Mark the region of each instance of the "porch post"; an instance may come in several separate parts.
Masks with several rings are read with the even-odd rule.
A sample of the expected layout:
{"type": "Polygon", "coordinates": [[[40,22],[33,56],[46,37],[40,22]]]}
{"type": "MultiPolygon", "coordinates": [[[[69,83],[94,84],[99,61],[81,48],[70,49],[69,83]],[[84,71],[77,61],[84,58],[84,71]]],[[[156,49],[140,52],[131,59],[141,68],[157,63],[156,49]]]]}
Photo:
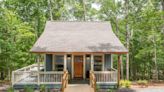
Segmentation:
{"type": "Polygon", "coordinates": [[[95,70],[93,69],[94,61],[94,57],[92,53],[91,56],[91,71],[95,70]]]}
{"type": "Polygon", "coordinates": [[[72,68],[71,67],[72,70],[72,80],[74,77],[74,54],[72,54],[72,66],[71,64],[72,68]]]}
{"type": "Polygon", "coordinates": [[[123,68],[123,64],[122,55],[120,56],[121,68],[121,72],[120,70],[121,74],[120,78],[123,79],[124,79],[124,75],[123,68]]]}
{"type": "Polygon", "coordinates": [[[102,57],[102,63],[103,61],[102,67],[102,71],[106,70],[105,69],[105,54],[103,54],[102,57]]]}
{"type": "Polygon", "coordinates": [[[46,72],[46,54],[44,54],[44,72],[46,72]]]}
{"type": "Polygon", "coordinates": [[[65,53],[64,56],[64,71],[68,70],[67,69],[67,61],[66,63],[67,59],[67,55],[65,53]]]}
{"type": "Polygon", "coordinates": [[[118,85],[119,87],[120,77],[120,71],[121,59],[121,55],[118,55],[118,65],[117,63],[118,69],[118,85]]]}
{"type": "Polygon", "coordinates": [[[86,75],[85,77],[86,74],[85,72],[86,60],[86,55],[84,53],[83,58],[83,77],[85,80],[86,75]]]}
{"type": "Polygon", "coordinates": [[[38,83],[39,86],[40,82],[39,84],[40,80],[39,82],[40,78],[40,74],[39,76],[40,68],[40,56],[38,54],[37,58],[38,70],[38,81],[37,79],[38,83]]]}

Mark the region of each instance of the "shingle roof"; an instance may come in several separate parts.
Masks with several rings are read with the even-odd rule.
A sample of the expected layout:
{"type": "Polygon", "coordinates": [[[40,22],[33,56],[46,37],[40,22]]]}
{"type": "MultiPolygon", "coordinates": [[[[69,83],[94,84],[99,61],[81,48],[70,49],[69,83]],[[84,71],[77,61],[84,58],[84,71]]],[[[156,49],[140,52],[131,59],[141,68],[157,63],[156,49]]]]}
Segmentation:
{"type": "Polygon", "coordinates": [[[44,31],[40,37],[36,42],[30,51],[33,52],[37,53],[41,52],[43,53],[52,52],[99,52],[120,53],[124,53],[128,52],[127,50],[113,32],[111,26],[109,22],[61,22],[47,21],[44,31]]]}

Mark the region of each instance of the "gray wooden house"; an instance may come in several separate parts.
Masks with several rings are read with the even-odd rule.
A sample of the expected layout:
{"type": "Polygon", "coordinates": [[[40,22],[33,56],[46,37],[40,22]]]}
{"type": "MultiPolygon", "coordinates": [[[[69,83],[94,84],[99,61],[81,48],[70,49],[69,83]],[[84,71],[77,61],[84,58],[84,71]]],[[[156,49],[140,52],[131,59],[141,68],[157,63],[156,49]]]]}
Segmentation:
{"type": "Polygon", "coordinates": [[[120,79],[120,55],[128,53],[127,49],[123,45],[113,32],[111,26],[109,22],[63,22],[47,21],[44,31],[31,49],[30,52],[40,55],[44,56],[44,59],[38,59],[38,63],[13,71],[12,82],[14,88],[22,88],[28,85],[38,89],[41,85],[45,85],[49,88],[61,88],[65,88],[64,84],[67,84],[67,80],[72,80],[76,79],[81,80],[89,80],[93,88],[96,85],[117,85],[120,79]],[[113,57],[114,53],[118,55],[118,69],[113,68],[113,61],[113,57]]]}

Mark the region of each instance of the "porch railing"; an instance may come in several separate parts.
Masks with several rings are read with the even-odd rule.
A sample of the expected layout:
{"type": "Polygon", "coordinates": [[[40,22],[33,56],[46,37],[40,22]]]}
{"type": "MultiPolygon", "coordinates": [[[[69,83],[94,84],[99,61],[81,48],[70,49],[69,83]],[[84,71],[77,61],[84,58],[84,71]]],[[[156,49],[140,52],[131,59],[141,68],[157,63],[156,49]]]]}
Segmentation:
{"type": "Polygon", "coordinates": [[[17,84],[39,84],[37,85],[44,84],[62,84],[63,77],[64,73],[63,71],[47,71],[45,72],[41,70],[44,69],[42,64],[41,66],[40,64],[40,71],[38,71],[38,66],[35,64],[32,65],[28,66],[17,70],[12,72],[12,85],[17,84]]]}
{"type": "Polygon", "coordinates": [[[117,70],[115,69],[110,70],[112,71],[94,71],[94,74],[96,79],[96,83],[117,83],[117,70]]]}
{"type": "Polygon", "coordinates": [[[62,78],[62,86],[61,91],[64,92],[64,91],[68,84],[68,71],[64,71],[64,74],[62,78]]]}
{"type": "Polygon", "coordinates": [[[62,83],[63,71],[62,72],[56,71],[52,71],[54,72],[39,72],[39,77],[38,75],[39,79],[38,81],[40,82],[37,84],[61,84],[62,83]]]}
{"type": "Polygon", "coordinates": [[[94,91],[95,92],[96,92],[96,79],[93,71],[90,71],[90,84],[94,91]]]}

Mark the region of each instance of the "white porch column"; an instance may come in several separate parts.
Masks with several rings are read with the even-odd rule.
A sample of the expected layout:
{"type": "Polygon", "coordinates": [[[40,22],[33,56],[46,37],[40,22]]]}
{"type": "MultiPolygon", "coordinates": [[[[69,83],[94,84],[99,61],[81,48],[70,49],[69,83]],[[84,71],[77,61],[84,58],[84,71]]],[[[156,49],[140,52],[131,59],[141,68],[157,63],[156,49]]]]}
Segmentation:
{"type": "Polygon", "coordinates": [[[102,66],[102,71],[106,70],[105,69],[105,54],[103,54],[102,57],[102,63],[103,61],[102,66]]]}
{"type": "Polygon", "coordinates": [[[64,54],[64,69],[66,72],[67,68],[67,54],[64,54]]]}
{"type": "Polygon", "coordinates": [[[94,56],[95,55],[91,54],[91,71],[94,71],[94,56]]]}
{"type": "Polygon", "coordinates": [[[38,70],[38,78],[37,82],[38,80],[38,86],[40,83],[40,74],[39,76],[40,68],[40,56],[38,54],[37,58],[38,70]]]}
{"type": "Polygon", "coordinates": [[[74,77],[74,54],[72,54],[72,63],[71,61],[72,66],[71,64],[72,68],[71,67],[72,70],[72,80],[74,77]]]}
{"type": "Polygon", "coordinates": [[[46,54],[44,54],[44,72],[46,72],[46,54]]]}
{"type": "Polygon", "coordinates": [[[84,80],[86,78],[85,74],[86,75],[85,69],[86,65],[86,55],[84,53],[83,57],[84,61],[83,59],[83,76],[84,80]]]}

